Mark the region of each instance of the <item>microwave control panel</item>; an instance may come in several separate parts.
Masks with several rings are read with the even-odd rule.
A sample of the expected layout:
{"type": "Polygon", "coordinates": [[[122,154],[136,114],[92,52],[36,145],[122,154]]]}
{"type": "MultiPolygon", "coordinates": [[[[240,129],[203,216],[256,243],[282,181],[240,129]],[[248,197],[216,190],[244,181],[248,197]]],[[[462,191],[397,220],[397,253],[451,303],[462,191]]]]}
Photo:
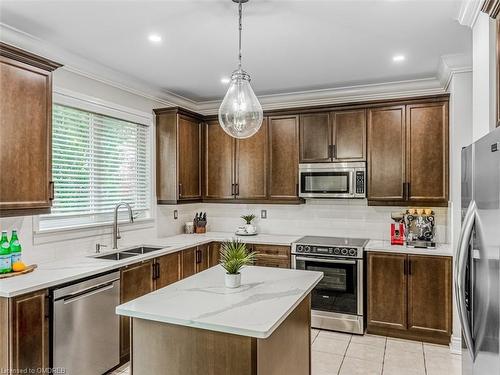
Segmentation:
{"type": "Polygon", "coordinates": [[[356,194],[364,194],[365,192],[365,173],[362,171],[356,171],[355,177],[356,181],[355,186],[356,194]]]}

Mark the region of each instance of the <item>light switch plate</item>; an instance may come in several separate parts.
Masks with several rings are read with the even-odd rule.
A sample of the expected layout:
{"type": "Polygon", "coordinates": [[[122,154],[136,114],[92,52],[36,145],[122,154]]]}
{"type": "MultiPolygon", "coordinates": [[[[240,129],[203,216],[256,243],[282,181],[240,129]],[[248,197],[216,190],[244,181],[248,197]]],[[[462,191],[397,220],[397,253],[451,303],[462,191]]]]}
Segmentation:
{"type": "Polygon", "coordinates": [[[173,215],[175,220],[179,219],[178,218],[178,210],[174,210],[173,215]]]}
{"type": "Polygon", "coordinates": [[[261,219],[267,219],[267,210],[261,210],[261,219]]]}

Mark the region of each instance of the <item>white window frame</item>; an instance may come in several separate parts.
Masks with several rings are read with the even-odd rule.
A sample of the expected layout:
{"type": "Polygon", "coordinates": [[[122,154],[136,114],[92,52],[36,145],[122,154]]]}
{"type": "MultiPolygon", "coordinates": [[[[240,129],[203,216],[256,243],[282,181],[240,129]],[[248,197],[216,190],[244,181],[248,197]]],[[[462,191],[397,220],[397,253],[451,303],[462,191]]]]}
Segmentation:
{"type": "MultiPolygon", "coordinates": [[[[149,127],[149,136],[147,142],[147,147],[149,151],[150,167],[150,204],[149,215],[143,218],[139,218],[132,224],[121,225],[122,231],[150,228],[154,226],[156,216],[155,173],[155,136],[154,117],[152,113],[148,113],[126,107],[97,98],[65,89],[57,87],[53,89],[53,104],[57,104],[71,107],[85,111],[93,112],[127,121],[144,125],[149,127]]],[[[33,216],[33,231],[36,236],[50,235],[54,233],[88,230],[94,229],[101,234],[103,227],[110,227],[113,221],[107,221],[92,223],[85,223],[56,228],[40,229],[40,216],[33,216]]],[[[71,237],[71,233],[67,234],[71,237]]]]}

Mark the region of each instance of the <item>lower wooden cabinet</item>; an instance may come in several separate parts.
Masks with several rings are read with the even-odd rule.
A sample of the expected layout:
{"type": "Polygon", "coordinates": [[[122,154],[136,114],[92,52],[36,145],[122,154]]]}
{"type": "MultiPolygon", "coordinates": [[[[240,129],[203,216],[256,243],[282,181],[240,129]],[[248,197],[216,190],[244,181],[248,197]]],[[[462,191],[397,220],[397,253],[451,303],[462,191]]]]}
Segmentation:
{"type": "Polygon", "coordinates": [[[182,251],[181,255],[182,269],[182,278],[185,278],[195,274],[196,272],[197,250],[196,246],[192,248],[186,249],[182,251]]]}
{"type": "Polygon", "coordinates": [[[222,244],[219,242],[213,242],[209,244],[208,251],[208,266],[211,267],[218,265],[220,261],[220,252],[222,244]]]}
{"type": "Polygon", "coordinates": [[[253,245],[253,249],[257,254],[255,265],[260,266],[270,267],[285,268],[290,268],[290,252],[291,250],[289,246],[267,245],[255,244],[257,245],[253,245]]]}
{"type": "MultiPolygon", "coordinates": [[[[124,303],[154,291],[154,260],[147,261],[127,266],[121,269],[120,303],[124,303]]],[[[130,346],[130,318],[126,317],[120,317],[120,352],[121,362],[125,362],[129,360],[130,346]]]]}
{"type": "Polygon", "coordinates": [[[208,252],[209,248],[209,244],[205,244],[197,247],[196,254],[196,273],[200,272],[209,268],[209,256],[208,252]]]}
{"type": "Polygon", "coordinates": [[[0,372],[5,373],[39,373],[40,369],[44,369],[49,367],[49,323],[48,290],[42,290],[11,298],[0,298],[0,372]]]}
{"type": "Polygon", "coordinates": [[[367,329],[368,333],[420,340],[444,344],[448,344],[450,339],[452,326],[452,261],[451,257],[369,252],[367,256],[367,329]]]}
{"type": "Polygon", "coordinates": [[[159,289],[171,284],[181,279],[181,261],[180,263],[181,255],[180,251],[175,253],[166,255],[156,258],[155,263],[155,271],[156,273],[154,277],[155,281],[155,289],[159,289]]]}

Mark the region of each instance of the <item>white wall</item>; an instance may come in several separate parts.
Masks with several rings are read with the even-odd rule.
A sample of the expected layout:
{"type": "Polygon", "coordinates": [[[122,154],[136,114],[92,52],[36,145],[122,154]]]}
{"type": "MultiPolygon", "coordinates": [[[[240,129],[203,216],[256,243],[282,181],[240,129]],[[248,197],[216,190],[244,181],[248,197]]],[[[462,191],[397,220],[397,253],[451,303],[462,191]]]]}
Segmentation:
{"type": "Polygon", "coordinates": [[[484,13],[479,13],[478,17],[473,27],[473,137],[474,141],[480,138],[496,127],[496,75],[495,71],[496,57],[496,26],[494,20],[484,13]]]}
{"type": "MultiPolygon", "coordinates": [[[[472,115],[473,111],[472,104],[472,96],[473,92],[472,87],[473,75],[470,71],[453,75],[449,86],[450,98],[449,116],[450,120],[450,164],[449,168],[450,174],[450,194],[449,219],[451,236],[450,241],[453,249],[456,251],[461,224],[461,148],[472,143],[473,138],[472,115]]],[[[460,352],[461,342],[461,328],[455,302],[453,305],[453,322],[452,349],[457,352],[460,352]]]]}

